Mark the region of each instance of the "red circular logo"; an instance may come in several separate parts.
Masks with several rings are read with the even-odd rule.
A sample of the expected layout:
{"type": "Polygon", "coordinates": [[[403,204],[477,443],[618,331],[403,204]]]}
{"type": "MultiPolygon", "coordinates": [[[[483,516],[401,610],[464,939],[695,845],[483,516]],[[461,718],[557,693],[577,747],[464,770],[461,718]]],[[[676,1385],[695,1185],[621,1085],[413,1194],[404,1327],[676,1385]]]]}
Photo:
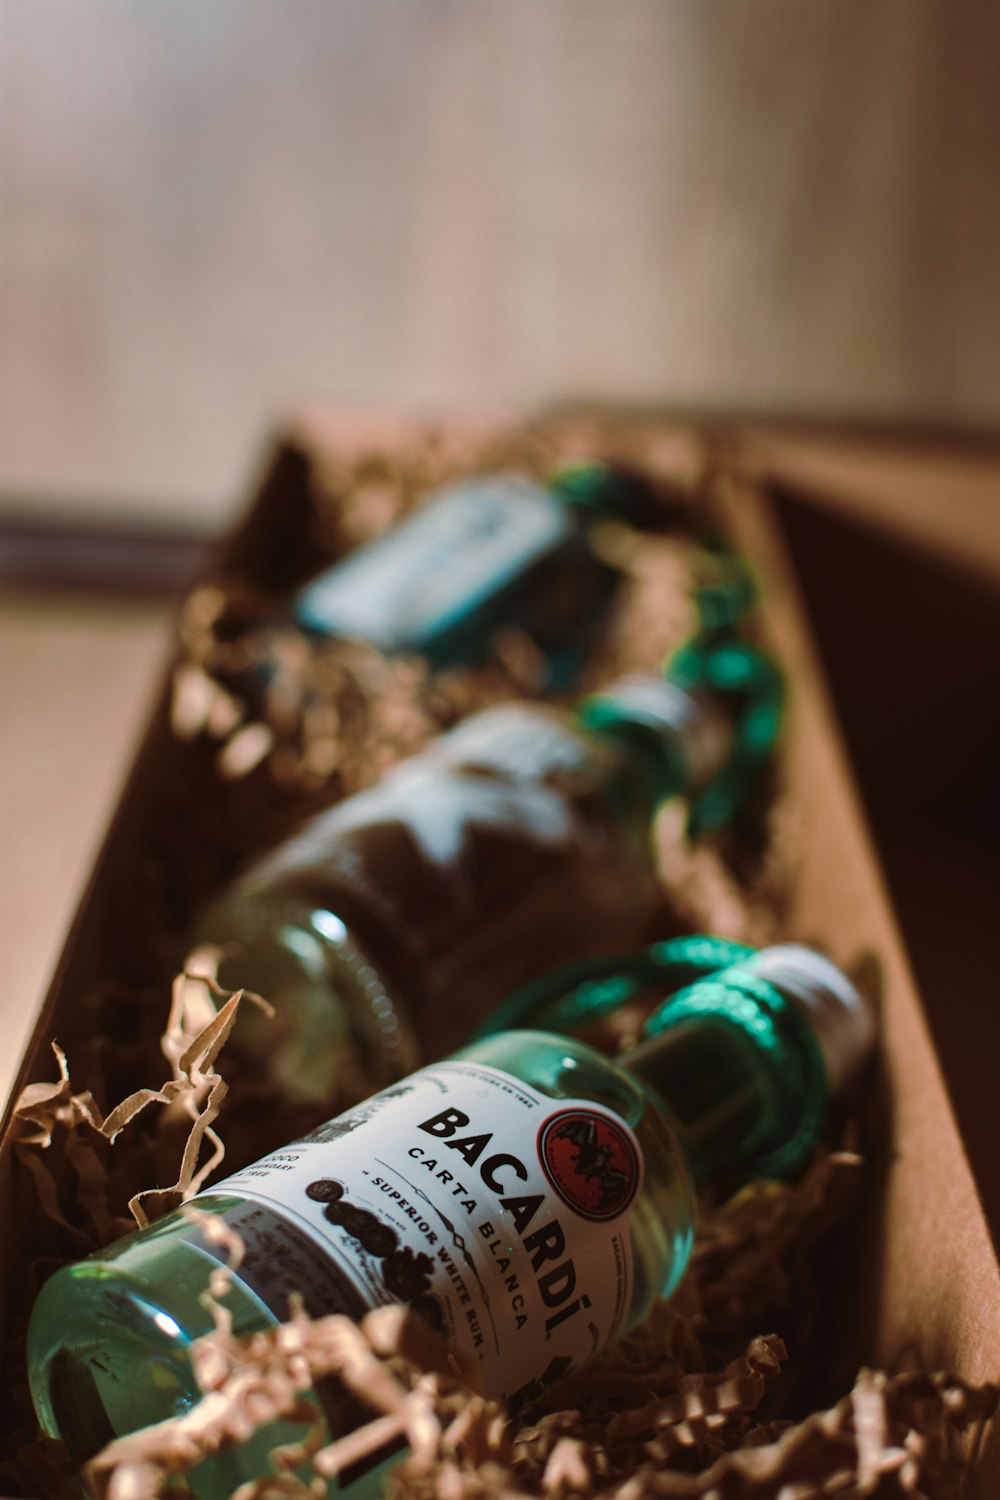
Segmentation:
{"type": "Polygon", "coordinates": [[[633,1200],[639,1184],[639,1157],[631,1136],[621,1124],[609,1116],[587,1108],[571,1107],[555,1113],[541,1125],[538,1138],[539,1157],[547,1178],[564,1202],[584,1217],[598,1221],[611,1219],[622,1213],[633,1200]]]}

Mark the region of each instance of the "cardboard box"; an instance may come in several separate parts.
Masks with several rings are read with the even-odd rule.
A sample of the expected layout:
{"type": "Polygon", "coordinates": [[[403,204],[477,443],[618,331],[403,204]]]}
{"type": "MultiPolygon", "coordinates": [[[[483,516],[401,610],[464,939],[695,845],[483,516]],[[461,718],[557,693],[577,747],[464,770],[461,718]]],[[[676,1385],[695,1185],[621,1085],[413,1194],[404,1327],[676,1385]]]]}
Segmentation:
{"type": "MultiPolygon", "coordinates": [[[[975,1383],[1000,1379],[1000,1272],[911,974],[843,753],[769,494],[768,464],[735,451],[728,467],[723,500],[727,529],[759,573],[767,635],[789,677],[791,705],[783,771],[805,854],[795,885],[785,936],[821,945],[845,965],[865,957],[878,973],[882,1044],[879,1092],[884,1109],[879,1149],[869,1168],[870,1199],[862,1285],[858,1289],[861,1360],[890,1369],[905,1355],[925,1369],[946,1368],[975,1383]]],[[[54,1076],[49,1041],[54,1034],[70,1051],[87,1036],[88,1018],[81,999],[109,978],[140,985],[148,975],[148,944],[155,915],[135,892],[149,863],[147,828],[165,785],[176,772],[177,746],[169,730],[169,697],[165,688],[82,902],[23,1062],[17,1085],[54,1076]]],[[[321,420],[304,422],[280,445],[249,515],[223,544],[219,557],[275,586],[294,584],[315,562],[296,545],[306,534],[312,484],[320,471],[335,488],[339,467],[363,453],[419,453],[425,435],[402,424],[376,423],[367,428],[321,420]]],[[[684,479],[698,471],[701,435],[693,429],[569,420],[547,424],[545,440],[561,449],[634,454],[684,479]]],[[[16,1269],[46,1246],[30,1180],[12,1152],[9,1109],[0,1150],[0,1192],[8,1210],[0,1251],[0,1292],[6,1305],[16,1269]]],[[[995,1495],[1000,1487],[1000,1432],[993,1431],[968,1479],[970,1496],[995,1495]]],[[[454,447],[457,466],[468,451],[489,456],[494,439],[487,430],[450,429],[437,443],[454,447]]]]}

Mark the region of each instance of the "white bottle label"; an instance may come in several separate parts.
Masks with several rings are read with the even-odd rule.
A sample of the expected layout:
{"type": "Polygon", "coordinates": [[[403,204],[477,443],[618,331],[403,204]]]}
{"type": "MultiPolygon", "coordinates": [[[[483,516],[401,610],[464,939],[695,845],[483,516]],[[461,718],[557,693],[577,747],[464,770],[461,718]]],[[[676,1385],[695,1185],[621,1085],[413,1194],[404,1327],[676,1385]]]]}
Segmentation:
{"type": "MultiPolygon", "coordinates": [[[[204,1197],[233,1194],[269,1207],[320,1245],[366,1306],[405,1301],[480,1364],[486,1393],[517,1400],[534,1385],[559,1379],[620,1332],[631,1301],[633,1268],[628,1211],[641,1184],[642,1160],[638,1141],[620,1116],[587,1100],[554,1100],[502,1071],[464,1060],[430,1066],[210,1190],[204,1197]]],[[[254,1218],[244,1214],[244,1235],[254,1218]]]]}
{"type": "Polygon", "coordinates": [[[433,648],[438,636],[564,546],[573,538],[577,522],[572,510],[545,487],[515,474],[468,480],[438,494],[432,503],[414,512],[379,539],[359,549],[308,585],[299,596],[296,613],[303,624],[324,634],[358,637],[386,650],[433,648]]]}
{"type": "Polygon", "coordinates": [[[577,832],[572,803],[557,778],[569,772],[585,773],[589,764],[589,750],[580,736],[575,736],[558,720],[541,711],[521,705],[503,705],[474,716],[435,742],[430,750],[398,765],[379,783],[343,801],[324,817],[321,827],[324,847],[332,837],[389,821],[404,825],[425,860],[457,873],[464,898],[468,872],[457,867],[470,828],[492,830],[548,848],[570,847],[577,832]]]}

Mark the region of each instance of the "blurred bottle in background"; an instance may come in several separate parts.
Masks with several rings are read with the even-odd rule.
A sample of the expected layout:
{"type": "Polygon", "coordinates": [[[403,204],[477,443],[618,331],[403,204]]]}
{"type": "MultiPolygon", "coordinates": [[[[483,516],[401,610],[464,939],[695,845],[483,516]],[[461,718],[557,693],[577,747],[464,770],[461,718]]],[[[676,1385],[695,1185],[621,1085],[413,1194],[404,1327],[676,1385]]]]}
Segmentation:
{"type": "Polygon", "coordinates": [[[506,704],[474,715],[368,790],[344,800],[253,866],[199,916],[195,942],[223,951],[218,978],[228,988],[248,987],[275,1004],[274,1021],[246,1011],[232,1044],[290,1097],[332,1104],[351,1101],[458,1045],[508,995],[526,981],[572,959],[630,947],[648,937],[665,901],[655,870],[651,831],[657,809],[672,796],[693,799],[697,828],[718,828],[732,817],[776,740],[781,692],[773,666],[754,649],[732,642],[707,653],[691,648],[678,652],[664,675],[626,678],[568,711],[534,703],[506,704]]]}

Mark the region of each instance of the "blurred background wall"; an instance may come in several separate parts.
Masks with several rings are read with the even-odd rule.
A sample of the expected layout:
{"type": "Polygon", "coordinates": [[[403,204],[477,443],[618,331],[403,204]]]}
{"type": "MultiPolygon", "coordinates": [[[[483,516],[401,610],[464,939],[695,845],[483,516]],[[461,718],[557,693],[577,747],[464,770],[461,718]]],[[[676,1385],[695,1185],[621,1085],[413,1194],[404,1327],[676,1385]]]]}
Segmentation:
{"type": "Polygon", "coordinates": [[[224,0],[0,0],[0,497],[5,503],[216,524],[234,502],[268,424],[298,402],[481,406],[579,394],[652,400],[688,407],[996,427],[1000,417],[1000,8],[991,0],[224,0]]]}
{"type": "MultiPolygon", "coordinates": [[[[0,1098],[82,886],[167,650],[171,606],[164,590],[184,572],[190,536],[213,530],[239,505],[274,420],[304,403],[433,409],[521,406],[565,396],[609,397],[703,411],[1000,431],[1000,5],[978,0],[0,0],[0,586],[0,655],[0,1098]]],[[[944,756],[945,740],[982,747],[983,779],[995,783],[984,726],[994,706],[1000,594],[969,595],[1000,575],[1000,488],[996,463],[907,453],[906,463],[858,470],[835,444],[795,456],[806,485],[863,521],[883,515],[969,571],[944,578],[886,550],[825,520],[788,522],[839,708],[926,994],[940,996],[944,1038],[983,1033],[953,1025],[953,954],[980,954],[984,991],[993,980],[992,933],[1000,844],[969,764],[944,756]],[[968,816],[954,813],[955,787],[967,790],[968,816]],[[959,875],[983,871],[977,895],[959,875]]],[[[959,1094],[990,1102],[995,1091],[982,1079],[959,1094]]]]}

